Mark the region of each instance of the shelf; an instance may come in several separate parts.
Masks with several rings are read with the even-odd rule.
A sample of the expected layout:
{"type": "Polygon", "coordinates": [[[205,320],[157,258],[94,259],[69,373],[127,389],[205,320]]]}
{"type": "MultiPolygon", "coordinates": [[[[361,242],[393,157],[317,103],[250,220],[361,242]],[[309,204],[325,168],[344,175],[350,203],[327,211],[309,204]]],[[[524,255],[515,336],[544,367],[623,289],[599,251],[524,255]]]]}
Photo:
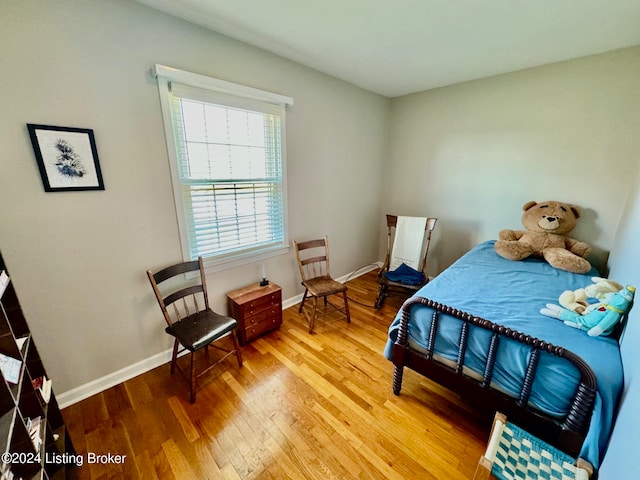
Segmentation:
{"type": "Polygon", "coordinates": [[[0,416],[0,454],[7,452],[11,439],[11,427],[15,420],[16,413],[16,409],[12,407],[12,409],[0,416]]]}
{"type": "Polygon", "coordinates": [[[0,352],[7,368],[0,369],[0,454],[6,454],[0,464],[0,478],[7,478],[9,470],[16,478],[49,480],[66,478],[68,465],[46,464],[47,454],[75,454],[53,391],[51,391],[48,403],[32,380],[40,378],[50,379],[32,338],[14,288],[14,284],[10,281],[1,254],[0,256],[0,278],[6,278],[5,282],[0,281],[0,352]],[[37,428],[33,428],[31,433],[38,432],[30,436],[30,420],[39,422],[37,428]]]}
{"type": "Polygon", "coordinates": [[[9,283],[10,279],[7,274],[5,270],[1,270],[3,271],[0,271],[0,299],[2,298],[3,294],[9,283]]]}

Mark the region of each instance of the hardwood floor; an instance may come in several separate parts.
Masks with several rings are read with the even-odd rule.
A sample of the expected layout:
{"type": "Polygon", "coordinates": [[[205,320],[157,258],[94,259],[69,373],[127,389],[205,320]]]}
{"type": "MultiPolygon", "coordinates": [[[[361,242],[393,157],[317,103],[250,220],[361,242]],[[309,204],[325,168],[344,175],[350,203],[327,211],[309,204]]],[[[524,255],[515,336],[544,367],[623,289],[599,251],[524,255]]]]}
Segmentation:
{"type": "Polygon", "coordinates": [[[470,479],[488,438],[491,419],[479,414],[448,391],[407,369],[400,397],[391,392],[392,364],[382,356],[388,326],[401,303],[390,299],[380,311],[360,304],[373,305],[376,290],[375,271],[348,282],[352,322],[348,325],[342,315],[334,314],[317,320],[314,335],[309,335],[304,317],[297,313],[297,306],[284,311],[283,327],[243,347],[243,368],[239,368],[233,357],[207,375],[193,405],[188,402],[188,382],[177,373],[171,377],[167,364],[66,408],[63,412],[74,446],[86,463],[73,471],[71,478],[88,479],[323,479],[470,479]],[[88,453],[127,455],[123,463],[88,463],[88,453]]]}

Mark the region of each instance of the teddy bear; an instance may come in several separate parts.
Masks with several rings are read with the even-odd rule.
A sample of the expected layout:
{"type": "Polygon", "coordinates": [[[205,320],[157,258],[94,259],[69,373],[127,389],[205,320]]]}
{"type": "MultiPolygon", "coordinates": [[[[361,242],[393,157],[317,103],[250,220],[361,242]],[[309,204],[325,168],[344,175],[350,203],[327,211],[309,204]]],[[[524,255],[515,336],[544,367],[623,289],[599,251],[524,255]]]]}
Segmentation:
{"type": "Polygon", "coordinates": [[[590,246],[586,243],[564,236],[574,229],[582,213],[579,207],[557,201],[536,202],[529,201],[523,207],[522,223],[526,230],[503,230],[499,232],[498,239],[494,245],[495,251],[504,258],[510,260],[522,260],[531,256],[542,257],[552,266],[558,269],[576,273],[588,273],[592,267],[586,257],[590,251],[590,246]]]}
{"type": "Polygon", "coordinates": [[[611,334],[615,326],[628,311],[630,309],[636,289],[632,286],[627,286],[616,293],[608,293],[605,301],[596,305],[585,315],[581,315],[553,304],[547,304],[547,306],[539,311],[544,315],[562,320],[566,325],[587,331],[588,336],[605,336],[611,334]]]}
{"type": "Polygon", "coordinates": [[[602,301],[608,293],[615,293],[623,289],[623,286],[614,280],[598,277],[591,277],[593,283],[584,288],[581,288],[574,291],[564,291],[559,297],[559,304],[563,307],[582,315],[585,314],[590,304],[586,299],[593,298],[602,301]]]}

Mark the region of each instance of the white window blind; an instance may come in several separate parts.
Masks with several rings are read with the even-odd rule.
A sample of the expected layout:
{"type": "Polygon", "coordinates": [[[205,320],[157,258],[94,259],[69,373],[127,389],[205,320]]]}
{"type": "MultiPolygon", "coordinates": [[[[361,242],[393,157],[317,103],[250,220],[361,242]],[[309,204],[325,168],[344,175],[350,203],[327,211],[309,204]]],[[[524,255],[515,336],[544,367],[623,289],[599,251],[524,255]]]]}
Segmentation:
{"type": "Polygon", "coordinates": [[[288,247],[286,227],[286,189],[284,170],[283,137],[285,106],[207,89],[169,80],[167,84],[167,107],[170,120],[173,146],[175,152],[173,170],[175,195],[185,259],[194,259],[201,255],[222,268],[254,260],[271,254],[284,253],[288,247]]]}

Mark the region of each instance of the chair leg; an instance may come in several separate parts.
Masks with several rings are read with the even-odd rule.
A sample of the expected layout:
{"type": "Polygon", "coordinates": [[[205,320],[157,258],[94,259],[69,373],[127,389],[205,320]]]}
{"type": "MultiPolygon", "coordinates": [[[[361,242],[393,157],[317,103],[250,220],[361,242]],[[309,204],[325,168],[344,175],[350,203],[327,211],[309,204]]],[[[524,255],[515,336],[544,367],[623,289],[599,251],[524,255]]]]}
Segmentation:
{"type": "Polygon", "coordinates": [[[488,459],[483,456],[479,461],[474,475],[473,480],[489,480],[495,478],[491,474],[492,463],[488,459]]]}
{"type": "Polygon", "coordinates": [[[231,331],[231,336],[236,354],[237,359],[239,367],[242,367],[242,359],[241,352],[239,346],[239,344],[235,330],[231,331]]]}
{"type": "Polygon", "coordinates": [[[583,469],[587,474],[587,478],[591,478],[593,474],[594,469],[590,462],[587,461],[581,458],[578,458],[576,462],[576,466],[579,468],[583,469]]]}
{"type": "Polygon", "coordinates": [[[386,288],[384,285],[380,285],[380,287],[378,291],[375,303],[375,309],[380,309],[382,306],[384,302],[386,295],[386,288]]]}
{"type": "Polygon", "coordinates": [[[318,297],[314,296],[313,298],[314,302],[313,310],[312,314],[309,319],[309,333],[312,334],[317,314],[317,309],[318,297]]]}
{"type": "Polygon", "coordinates": [[[305,303],[307,296],[308,291],[305,287],[305,291],[303,295],[303,298],[300,304],[299,308],[298,313],[301,313],[305,303]]]}
{"type": "Polygon", "coordinates": [[[174,339],[174,344],[172,357],[170,370],[170,374],[172,375],[174,374],[177,361],[177,357],[178,353],[179,343],[177,339],[174,339]]]}
{"type": "Polygon", "coordinates": [[[190,352],[190,376],[189,380],[190,386],[189,399],[190,403],[194,403],[196,395],[196,385],[195,362],[195,352],[190,352]]]}
{"type": "Polygon", "coordinates": [[[350,314],[348,302],[347,292],[345,290],[343,293],[344,303],[344,305],[347,322],[349,323],[351,322],[350,318],[350,314]]]}

